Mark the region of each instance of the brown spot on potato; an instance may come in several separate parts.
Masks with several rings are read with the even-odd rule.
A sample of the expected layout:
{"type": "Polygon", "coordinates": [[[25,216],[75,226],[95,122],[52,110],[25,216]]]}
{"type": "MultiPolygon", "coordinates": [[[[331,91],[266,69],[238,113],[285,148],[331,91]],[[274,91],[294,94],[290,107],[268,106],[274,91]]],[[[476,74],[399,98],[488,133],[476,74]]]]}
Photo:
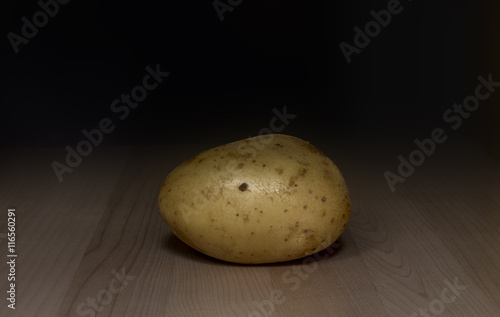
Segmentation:
{"type": "Polygon", "coordinates": [[[287,242],[288,240],[286,237],[284,241],[287,242]]]}
{"type": "Polygon", "coordinates": [[[263,210],[260,210],[261,215],[263,212],[263,210]]]}
{"type": "Polygon", "coordinates": [[[284,174],[283,173],[283,168],[276,168],[275,171],[280,175],[284,174]]]}
{"type": "Polygon", "coordinates": [[[345,214],[346,213],[342,214],[342,218],[345,218],[345,214]]]}
{"type": "Polygon", "coordinates": [[[171,192],[172,189],[171,188],[167,190],[167,192],[171,192]]]}
{"type": "Polygon", "coordinates": [[[251,235],[255,234],[253,233],[255,232],[251,232],[251,235]]]}
{"type": "Polygon", "coordinates": [[[309,206],[305,205],[304,204],[303,209],[307,209],[307,207],[309,206]]]}
{"type": "Polygon", "coordinates": [[[302,167],[299,171],[299,175],[302,176],[303,176],[307,173],[307,169],[303,168],[302,167]]]}
{"type": "Polygon", "coordinates": [[[310,193],[308,194],[310,194],[314,193],[313,192],[310,188],[308,192],[310,193]]]}
{"type": "Polygon", "coordinates": [[[284,210],[285,214],[288,210],[286,209],[284,210]]]}
{"type": "Polygon", "coordinates": [[[324,217],[326,214],[326,212],[324,210],[321,217],[324,217]]]}
{"type": "Polygon", "coordinates": [[[308,162],[306,162],[298,160],[296,161],[301,165],[306,166],[310,166],[310,163],[308,162]]]}
{"type": "Polygon", "coordinates": [[[242,183],[238,188],[241,192],[242,190],[242,192],[247,190],[248,188],[248,184],[246,183],[242,183]]]}
{"type": "Polygon", "coordinates": [[[282,145],[278,143],[276,143],[275,146],[283,148],[283,145],[282,145]]]}
{"type": "Polygon", "coordinates": [[[238,218],[239,214],[239,213],[237,213],[236,215],[238,218]]]}
{"type": "Polygon", "coordinates": [[[255,158],[253,161],[252,159],[252,163],[255,163],[256,162],[255,158]]]}
{"type": "Polygon", "coordinates": [[[239,163],[237,166],[237,168],[241,168],[245,165],[243,163],[239,163]]]}
{"type": "Polygon", "coordinates": [[[326,197],[324,195],[321,199],[322,202],[325,202],[326,201],[326,197]]]}
{"type": "Polygon", "coordinates": [[[232,158],[240,158],[249,159],[252,155],[251,153],[241,154],[237,153],[229,152],[227,155],[232,158]]]}
{"type": "Polygon", "coordinates": [[[333,223],[335,219],[336,218],[331,218],[330,222],[332,222],[333,223]]]}
{"type": "Polygon", "coordinates": [[[263,164],[262,167],[266,167],[266,164],[263,164]]]}

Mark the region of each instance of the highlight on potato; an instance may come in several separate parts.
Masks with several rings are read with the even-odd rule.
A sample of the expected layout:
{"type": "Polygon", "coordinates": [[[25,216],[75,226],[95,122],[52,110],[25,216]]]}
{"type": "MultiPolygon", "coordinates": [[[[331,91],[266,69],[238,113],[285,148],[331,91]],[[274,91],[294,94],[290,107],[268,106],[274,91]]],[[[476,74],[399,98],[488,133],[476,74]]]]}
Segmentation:
{"type": "Polygon", "coordinates": [[[174,234],[191,247],[209,256],[229,262],[251,264],[281,262],[301,258],[325,249],[338,239],[346,227],[351,213],[351,204],[345,180],[336,165],[325,155],[309,143],[293,136],[274,134],[246,139],[209,149],[186,161],[172,171],[163,183],[159,195],[159,208],[161,216],[174,234]]]}

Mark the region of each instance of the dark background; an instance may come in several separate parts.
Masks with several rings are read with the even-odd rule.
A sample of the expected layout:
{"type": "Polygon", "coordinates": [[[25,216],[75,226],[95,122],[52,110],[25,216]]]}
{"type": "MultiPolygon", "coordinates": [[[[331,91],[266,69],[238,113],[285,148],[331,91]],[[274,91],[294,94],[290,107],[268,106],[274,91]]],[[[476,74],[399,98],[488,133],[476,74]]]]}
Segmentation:
{"type": "MultiPolygon", "coordinates": [[[[95,128],[103,117],[112,117],[118,128],[104,138],[103,145],[156,144],[179,142],[203,142],[221,138],[229,142],[257,134],[261,129],[269,126],[273,108],[282,109],[286,104],[289,113],[298,115],[283,132],[308,139],[316,137],[359,140],[401,140],[410,145],[414,138],[426,138],[434,127],[443,127],[442,113],[455,103],[474,93],[478,76],[491,74],[499,82],[499,25],[496,21],[499,5],[492,1],[401,1],[403,9],[359,55],[353,54],[351,64],[347,63],[339,47],[342,41],[353,44],[354,26],[362,28],[371,20],[370,10],[386,9],[388,1],[243,1],[220,20],[211,1],[72,1],[59,7],[59,12],[26,44],[21,44],[19,53],[15,54],[6,35],[10,32],[21,34],[22,16],[30,19],[40,8],[36,1],[4,1],[1,13],[1,101],[0,144],[4,147],[74,146],[83,136],[81,130],[95,128]],[[157,63],[171,75],[122,122],[110,110],[111,101],[141,83],[147,65],[154,67],[157,63]]],[[[479,110],[455,133],[457,137],[472,140],[493,156],[500,132],[499,93],[481,104],[479,110]]]]}

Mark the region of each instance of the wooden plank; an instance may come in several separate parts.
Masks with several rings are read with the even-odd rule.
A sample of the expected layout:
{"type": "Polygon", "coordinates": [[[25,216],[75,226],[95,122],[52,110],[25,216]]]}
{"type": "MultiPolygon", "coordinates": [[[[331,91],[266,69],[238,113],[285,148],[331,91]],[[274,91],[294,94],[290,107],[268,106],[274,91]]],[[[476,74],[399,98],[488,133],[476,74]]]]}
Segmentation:
{"type": "MultiPolygon", "coordinates": [[[[377,146],[358,147],[340,142],[324,150],[329,156],[334,154],[350,188],[353,212],[349,226],[329,255],[318,261],[312,258],[267,265],[240,265],[222,262],[198,253],[173,236],[162,221],[157,209],[157,196],[164,177],[180,163],[208,146],[203,144],[150,147],[101,149],[88,158],[60,185],[49,166],[52,159],[60,156],[60,150],[19,149],[1,153],[0,162],[2,167],[0,183],[0,208],[14,207],[18,210],[19,260],[18,309],[14,312],[2,305],[0,314],[10,316],[94,316],[136,316],[404,316],[494,316],[500,314],[500,169],[498,163],[471,147],[467,152],[451,144],[443,147],[392,193],[382,175],[389,164],[396,161],[388,147],[366,160],[377,146]]],[[[0,228],[6,228],[6,217],[0,217],[0,228]]],[[[0,275],[7,276],[7,266],[1,266],[0,275]]],[[[1,287],[6,288],[8,283],[2,278],[1,287]]]]}
{"type": "MultiPolygon", "coordinates": [[[[18,254],[16,269],[18,273],[16,283],[18,303],[15,311],[8,309],[6,305],[0,305],[0,316],[55,316],[56,311],[83,256],[91,237],[89,233],[94,231],[104,210],[117,177],[123,167],[123,156],[128,150],[124,149],[96,152],[59,183],[50,165],[52,161],[62,156],[62,151],[37,149],[4,150],[1,156],[2,176],[0,183],[2,217],[0,217],[0,233],[7,229],[6,209],[16,207],[16,247],[18,254]]],[[[4,264],[0,269],[0,275],[7,277],[8,268],[4,264]]],[[[7,290],[7,279],[2,278],[0,284],[3,290],[7,290]]],[[[2,240],[2,249],[6,251],[6,241],[2,240]]]]}

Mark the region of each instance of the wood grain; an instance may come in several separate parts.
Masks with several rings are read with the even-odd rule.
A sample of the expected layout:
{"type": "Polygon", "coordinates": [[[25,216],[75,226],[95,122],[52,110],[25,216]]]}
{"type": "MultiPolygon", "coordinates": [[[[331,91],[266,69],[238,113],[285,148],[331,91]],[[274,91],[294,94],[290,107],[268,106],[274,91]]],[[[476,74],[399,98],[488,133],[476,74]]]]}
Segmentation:
{"type": "MultiPolygon", "coordinates": [[[[7,231],[7,208],[16,208],[18,218],[17,310],[8,309],[6,300],[0,307],[0,316],[298,316],[424,316],[422,310],[430,316],[500,316],[500,165],[470,144],[465,151],[462,145],[446,144],[392,193],[383,179],[384,170],[397,168],[397,151],[390,147],[354,146],[350,143],[325,142],[317,145],[336,162],[346,178],[351,194],[353,213],[349,226],[337,243],[322,253],[319,261],[312,257],[285,263],[265,265],[236,265],[212,259],[191,249],[174,236],[164,224],[157,210],[157,195],[163,179],[177,165],[199,151],[212,146],[203,144],[138,147],[99,148],[59,184],[49,164],[65,154],[61,149],[4,149],[1,154],[0,207],[4,216],[0,216],[0,233],[7,231]],[[103,301],[93,311],[87,300],[100,297],[103,301]],[[463,286],[455,297],[449,283],[463,286]],[[443,291],[450,300],[443,302],[443,291]]],[[[0,268],[0,288],[6,292],[8,268],[4,264],[0,268]]],[[[6,255],[6,241],[2,240],[0,246],[6,255]]]]}

